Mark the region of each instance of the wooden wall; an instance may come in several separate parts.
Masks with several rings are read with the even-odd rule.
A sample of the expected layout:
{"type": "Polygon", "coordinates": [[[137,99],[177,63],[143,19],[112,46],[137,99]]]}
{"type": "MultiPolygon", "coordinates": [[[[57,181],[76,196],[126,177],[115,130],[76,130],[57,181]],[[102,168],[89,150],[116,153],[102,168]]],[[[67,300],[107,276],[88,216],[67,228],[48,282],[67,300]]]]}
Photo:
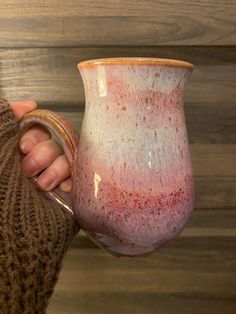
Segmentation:
{"type": "Polygon", "coordinates": [[[50,314],[69,313],[157,313],[159,308],[161,313],[221,313],[232,314],[236,312],[236,251],[235,247],[236,233],[236,61],[236,1],[201,0],[197,1],[169,0],[164,1],[146,0],[75,0],[63,1],[43,0],[39,1],[23,0],[0,1],[0,96],[12,100],[35,98],[41,107],[48,108],[62,113],[70,119],[79,131],[84,109],[84,95],[81,77],[76,68],[76,64],[84,59],[115,56],[145,56],[183,59],[193,63],[195,68],[186,91],[185,110],[195,177],[196,195],[196,210],[188,226],[180,237],[163,250],[148,259],[132,260],[114,260],[96,248],[83,236],[75,241],[67,256],[63,272],[50,308],[50,314]]]}

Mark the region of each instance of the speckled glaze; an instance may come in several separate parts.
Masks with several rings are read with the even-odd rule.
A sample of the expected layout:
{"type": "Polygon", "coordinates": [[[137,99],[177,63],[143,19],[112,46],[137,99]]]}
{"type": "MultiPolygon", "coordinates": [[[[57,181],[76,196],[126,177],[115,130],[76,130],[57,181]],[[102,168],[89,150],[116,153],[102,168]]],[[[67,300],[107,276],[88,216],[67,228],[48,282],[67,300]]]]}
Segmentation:
{"type": "Polygon", "coordinates": [[[184,227],[193,208],[194,198],[192,172],[183,107],[183,93],[185,83],[192,69],[192,65],[181,61],[156,59],[138,58],[124,58],[120,59],[107,59],[90,61],[79,64],[79,69],[84,82],[86,97],[86,107],[73,174],[73,209],[81,226],[92,238],[98,244],[114,254],[132,256],[145,255],[152,252],[178,234],[184,227]]]}

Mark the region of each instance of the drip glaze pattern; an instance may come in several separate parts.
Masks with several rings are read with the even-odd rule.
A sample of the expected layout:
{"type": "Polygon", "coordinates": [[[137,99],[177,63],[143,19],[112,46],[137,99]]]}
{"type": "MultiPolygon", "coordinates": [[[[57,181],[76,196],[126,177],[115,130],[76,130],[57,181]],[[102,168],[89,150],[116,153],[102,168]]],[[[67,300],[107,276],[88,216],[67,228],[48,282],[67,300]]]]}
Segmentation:
{"type": "Polygon", "coordinates": [[[183,108],[183,95],[185,83],[191,71],[188,67],[174,67],[170,65],[153,64],[118,63],[112,64],[92,63],[88,66],[81,66],[80,71],[84,82],[86,98],[86,107],[73,175],[73,205],[74,211],[81,226],[92,238],[99,245],[115,255],[137,256],[149,254],[180,233],[187,221],[193,208],[194,198],[192,172],[188,141],[183,108]]]}

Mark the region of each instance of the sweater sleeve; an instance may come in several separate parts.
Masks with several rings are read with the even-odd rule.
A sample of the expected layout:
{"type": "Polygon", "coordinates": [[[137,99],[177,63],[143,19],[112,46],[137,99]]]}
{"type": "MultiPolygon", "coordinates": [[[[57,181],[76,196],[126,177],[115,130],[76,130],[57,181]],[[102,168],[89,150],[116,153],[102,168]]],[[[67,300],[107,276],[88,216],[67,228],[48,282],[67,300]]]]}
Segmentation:
{"type": "Polygon", "coordinates": [[[63,257],[71,241],[79,229],[72,216],[57,205],[46,199],[36,188],[29,179],[22,175],[20,167],[20,162],[21,156],[18,149],[18,126],[14,115],[7,101],[0,100],[0,313],[13,314],[39,314],[46,313],[46,309],[60,270],[63,257]]]}

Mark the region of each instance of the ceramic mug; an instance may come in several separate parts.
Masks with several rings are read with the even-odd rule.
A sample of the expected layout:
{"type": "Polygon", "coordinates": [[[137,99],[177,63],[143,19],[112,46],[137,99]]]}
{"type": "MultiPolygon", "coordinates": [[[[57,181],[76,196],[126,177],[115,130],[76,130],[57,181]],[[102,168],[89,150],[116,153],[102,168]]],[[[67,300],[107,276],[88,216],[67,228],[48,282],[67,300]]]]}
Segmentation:
{"type": "Polygon", "coordinates": [[[72,172],[72,183],[71,202],[57,189],[46,195],[62,205],[74,215],[83,230],[99,245],[114,255],[140,256],[149,254],[178,234],[186,224],[194,205],[194,196],[192,171],[183,106],[183,94],[186,81],[193,69],[193,65],[187,62],[175,60],[152,58],[109,58],[85,61],[78,65],[84,83],[86,99],[86,108],[79,138],[67,120],[55,113],[44,110],[37,110],[25,115],[20,125],[24,130],[34,124],[40,124],[49,129],[63,147],[69,161],[72,172]]]}

